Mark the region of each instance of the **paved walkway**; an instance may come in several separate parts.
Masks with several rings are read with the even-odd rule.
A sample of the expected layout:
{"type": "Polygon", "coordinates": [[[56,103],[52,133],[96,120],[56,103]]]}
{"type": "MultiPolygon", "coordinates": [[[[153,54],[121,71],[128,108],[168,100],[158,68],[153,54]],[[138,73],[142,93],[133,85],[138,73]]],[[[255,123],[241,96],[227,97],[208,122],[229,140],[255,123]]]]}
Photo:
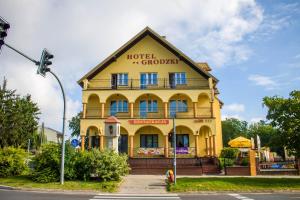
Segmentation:
{"type": "Polygon", "coordinates": [[[165,176],[155,175],[129,175],[125,177],[124,178],[123,183],[122,183],[120,188],[119,193],[126,194],[167,194],[166,189],[165,176]]]}

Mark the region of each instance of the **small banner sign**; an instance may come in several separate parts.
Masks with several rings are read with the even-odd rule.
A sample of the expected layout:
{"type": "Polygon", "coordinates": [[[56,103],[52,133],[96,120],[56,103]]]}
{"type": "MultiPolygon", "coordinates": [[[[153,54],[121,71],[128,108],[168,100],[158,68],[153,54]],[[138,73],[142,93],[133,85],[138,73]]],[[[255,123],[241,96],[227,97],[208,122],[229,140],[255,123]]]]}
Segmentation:
{"type": "Polygon", "coordinates": [[[189,147],[176,147],[176,154],[188,154],[189,153],[188,148],[189,147]]]}
{"type": "Polygon", "coordinates": [[[146,119],[146,120],[139,119],[136,119],[132,120],[128,120],[129,124],[169,124],[169,120],[164,119],[150,120],[146,119]]]}

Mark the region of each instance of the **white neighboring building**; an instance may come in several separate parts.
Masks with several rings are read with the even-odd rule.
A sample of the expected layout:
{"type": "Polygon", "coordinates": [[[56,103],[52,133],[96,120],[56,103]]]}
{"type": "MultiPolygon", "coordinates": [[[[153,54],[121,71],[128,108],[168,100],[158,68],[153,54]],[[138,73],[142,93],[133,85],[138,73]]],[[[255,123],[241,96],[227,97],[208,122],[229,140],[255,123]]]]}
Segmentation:
{"type": "MultiPolygon", "coordinates": [[[[46,138],[46,141],[49,142],[60,143],[62,140],[62,133],[53,129],[48,127],[44,127],[44,134],[46,138]]],[[[42,131],[42,126],[39,126],[38,129],[38,130],[39,135],[42,131]]]]}

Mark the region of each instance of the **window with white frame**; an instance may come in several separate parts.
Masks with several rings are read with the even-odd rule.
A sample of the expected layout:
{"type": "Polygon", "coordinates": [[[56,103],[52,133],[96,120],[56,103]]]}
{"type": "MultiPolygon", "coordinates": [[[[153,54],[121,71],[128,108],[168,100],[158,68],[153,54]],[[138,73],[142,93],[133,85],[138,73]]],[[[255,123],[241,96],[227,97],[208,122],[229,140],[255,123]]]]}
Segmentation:
{"type": "Polygon", "coordinates": [[[126,100],[115,100],[117,101],[113,100],[115,101],[111,101],[110,106],[110,114],[113,115],[114,115],[119,112],[128,112],[128,101],[126,100]]]}
{"type": "Polygon", "coordinates": [[[121,86],[128,86],[128,74],[126,73],[118,73],[117,76],[117,84],[121,86]]]}
{"type": "Polygon", "coordinates": [[[140,78],[140,83],[142,88],[148,85],[157,85],[157,81],[158,77],[157,73],[141,73],[140,78]]]}
{"type": "Polygon", "coordinates": [[[178,73],[174,73],[175,75],[175,84],[178,85],[182,84],[186,84],[186,73],[184,72],[180,72],[178,73]]]}

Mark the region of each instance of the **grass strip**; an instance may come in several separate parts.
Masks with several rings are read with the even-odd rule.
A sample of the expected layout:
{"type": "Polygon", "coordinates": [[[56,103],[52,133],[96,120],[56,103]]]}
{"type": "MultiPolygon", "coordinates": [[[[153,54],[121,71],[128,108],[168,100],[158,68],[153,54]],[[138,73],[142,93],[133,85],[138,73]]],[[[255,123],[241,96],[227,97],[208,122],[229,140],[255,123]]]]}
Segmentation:
{"type": "Polygon", "coordinates": [[[256,178],[248,177],[217,178],[213,177],[209,178],[189,178],[185,177],[183,178],[178,178],[176,185],[172,184],[168,184],[168,190],[172,192],[184,192],[207,191],[243,191],[247,192],[254,191],[283,191],[300,190],[300,178],[256,178]]]}
{"type": "Polygon", "coordinates": [[[45,189],[66,190],[70,190],[91,191],[111,192],[115,192],[117,190],[119,186],[119,182],[117,181],[102,181],[104,182],[96,181],[65,181],[63,186],[58,182],[44,183],[40,183],[34,182],[27,176],[16,176],[14,177],[0,178],[0,185],[4,185],[14,187],[24,188],[35,189],[45,189]]]}

